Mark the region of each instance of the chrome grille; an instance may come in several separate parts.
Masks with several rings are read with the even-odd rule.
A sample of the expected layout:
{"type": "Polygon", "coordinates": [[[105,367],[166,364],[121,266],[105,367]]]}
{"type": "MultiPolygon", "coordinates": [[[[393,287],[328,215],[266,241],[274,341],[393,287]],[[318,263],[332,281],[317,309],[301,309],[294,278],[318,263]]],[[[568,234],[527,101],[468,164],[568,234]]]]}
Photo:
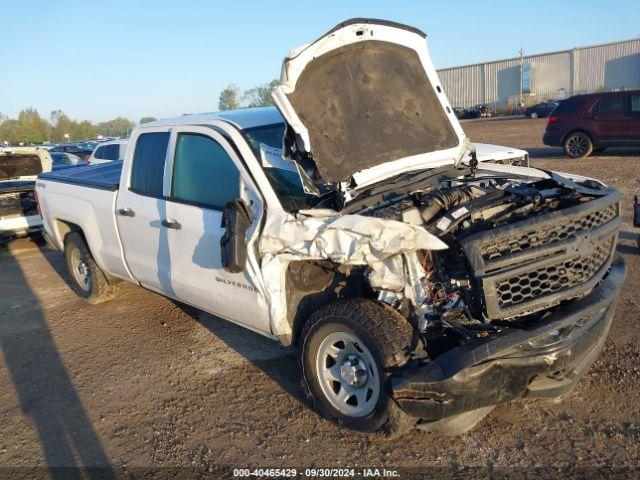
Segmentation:
{"type": "Polygon", "coordinates": [[[609,194],[582,204],[499,227],[467,237],[460,242],[476,279],[487,317],[493,319],[505,319],[555,306],[565,300],[577,297],[590,291],[607,271],[613,257],[620,221],[618,192],[612,190],[609,194]]]}

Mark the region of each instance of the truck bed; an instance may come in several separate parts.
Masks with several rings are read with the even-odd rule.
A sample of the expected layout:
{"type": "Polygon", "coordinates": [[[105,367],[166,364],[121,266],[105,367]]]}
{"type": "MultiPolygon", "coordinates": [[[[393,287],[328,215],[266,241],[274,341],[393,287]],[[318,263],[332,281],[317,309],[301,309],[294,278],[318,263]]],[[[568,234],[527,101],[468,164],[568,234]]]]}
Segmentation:
{"type": "Polygon", "coordinates": [[[84,166],[40,174],[37,178],[58,182],[71,184],[93,188],[112,191],[118,190],[123,161],[114,161],[108,163],[84,166]]]}

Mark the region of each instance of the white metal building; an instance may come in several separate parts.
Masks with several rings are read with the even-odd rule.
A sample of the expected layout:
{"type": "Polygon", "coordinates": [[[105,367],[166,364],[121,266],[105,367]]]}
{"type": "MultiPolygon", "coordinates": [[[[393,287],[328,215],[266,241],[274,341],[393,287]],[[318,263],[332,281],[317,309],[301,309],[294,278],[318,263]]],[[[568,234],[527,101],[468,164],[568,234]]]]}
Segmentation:
{"type": "Polygon", "coordinates": [[[523,98],[526,105],[552,99],[565,98],[575,94],[624,89],[640,88],[640,39],[630,40],[554,52],[507,59],[437,70],[440,80],[452,106],[457,107],[471,107],[478,104],[486,104],[495,109],[506,109],[516,106],[519,100],[521,76],[523,87],[523,98]]]}

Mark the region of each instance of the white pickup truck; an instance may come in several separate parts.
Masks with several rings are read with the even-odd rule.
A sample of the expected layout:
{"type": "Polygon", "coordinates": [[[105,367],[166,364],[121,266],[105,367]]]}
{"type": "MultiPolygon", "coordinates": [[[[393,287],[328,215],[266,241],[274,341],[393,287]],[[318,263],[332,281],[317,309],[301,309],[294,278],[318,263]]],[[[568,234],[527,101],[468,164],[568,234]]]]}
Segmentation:
{"type": "Polygon", "coordinates": [[[308,399],[322,415],[354,430],[395,434],[415,426],[432,431],[458,433],[471,428],[497,404],[520,398],[564,396],[599,354],[609,329],[625,265],[615,250],[620,220],[618,193],[595,180],[524,167],[479,161],[447,101],[429,57],[424,34],[415,28],[380,20],[356,19],[342,23],[319,39],[293,51],[284,59],[280,84],[272,92],[277,109],[244,110],[176,118],[141,126],[132,133],[124,161],[40,175],[36,187],[50,243],[65,253],[75,292],[94,303],[114,296],[113,282],[126,280],[212,313],[299,350],[302,381],[308,399]]]}

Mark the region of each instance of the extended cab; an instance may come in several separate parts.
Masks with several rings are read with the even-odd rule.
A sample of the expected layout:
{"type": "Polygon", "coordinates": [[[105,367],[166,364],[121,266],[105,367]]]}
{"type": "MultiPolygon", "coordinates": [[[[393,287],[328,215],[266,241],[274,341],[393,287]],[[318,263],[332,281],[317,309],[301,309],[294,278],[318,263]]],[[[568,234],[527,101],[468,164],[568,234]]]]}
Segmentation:
{"type": "Polygon", "coordinates": [[[454,115],[429,58],[423,32],[387,21],[356,19],[341,24],[316,41],[292,51],[284,60],[281,81],[272,94],[278,109],[255,109],[185,117],[142,125],[133,132],[123,161],[41,175],[36,185],[50,242],[65,253],[75,292],[95,303],[115,296],[114,283],[123,279],[212,313],[299,350],[304,391],[320,414],[355,430],[399,433],[417,424],[426,430],[455,433],[471,428],[497,404],[524,397],[560,397],[568,392],[598,355],[608,332],[625,266],[615,250],[620,220],[618,192],[593,179],[492,162],[485,156],[481,162],[454,115]]]}

